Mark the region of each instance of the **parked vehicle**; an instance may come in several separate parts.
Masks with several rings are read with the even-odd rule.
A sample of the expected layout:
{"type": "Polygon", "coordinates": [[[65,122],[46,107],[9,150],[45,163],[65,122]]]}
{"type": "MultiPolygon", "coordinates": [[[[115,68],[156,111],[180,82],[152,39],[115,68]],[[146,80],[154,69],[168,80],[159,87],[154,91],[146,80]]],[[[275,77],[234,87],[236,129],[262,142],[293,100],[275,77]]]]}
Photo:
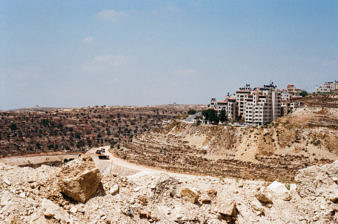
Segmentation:
{"type": "Polygon", "coordinates": [[[109,160],[109,156],[105,155],[100,155],[98,156],[100,160],[109,160]]]}

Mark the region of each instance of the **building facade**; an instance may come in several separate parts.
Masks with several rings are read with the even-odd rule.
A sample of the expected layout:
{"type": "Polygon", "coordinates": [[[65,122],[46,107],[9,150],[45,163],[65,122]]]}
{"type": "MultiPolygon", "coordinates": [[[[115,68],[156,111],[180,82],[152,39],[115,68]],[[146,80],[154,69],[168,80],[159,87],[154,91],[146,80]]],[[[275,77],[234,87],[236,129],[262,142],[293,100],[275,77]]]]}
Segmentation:
{"type": "Polygon", "coordinates": [[[255,88],[253,92],[249,96],[246,103],[245,112],[245,122],[255,124],[262,125],[262,124],[270,122],[275,119],[281,116],[281,95],[280,90],[278,90],[276,86],[272,83],[268,85],[264,85],[261,89],[260,87],[255,88]]]}
{"type": "Polygon", "coordinates": [[[250,84],[247,84],[243,87],[239,88],[239,90],[237,90],[235,95],[237,103],[238,103],[238,112],[237,114],[238,118],[245,118],[246,106],[246,102],[249,97],[250,93],[251,95],[252,90],[250,86],[250,84]]]}
{"type": "Polygon", "coordinates": [[[248,83],[243,87],[239,88],[233,96],[229,96],[225,98],[225,100],[217,102],[215,98],[212,98],[209,107],[218,111],[225,110],[228,120],[232,121],[241,120],[245,121],[247,123],[257,124],[260,125],[271,121],[281,116],[281,91],[277,89],[277,87],[271,83],[271,84],[256,88],[252,89],[248,83]]]}
{"type": "Polygon", "coordinates": [[[318,93],[329,93],[335,91],[337,91],[338,89],[338,81],[335,80],[334,82],[326,82],[323,84],[317,87],[315,87],[315,91],[313,92],[318,93]]]}

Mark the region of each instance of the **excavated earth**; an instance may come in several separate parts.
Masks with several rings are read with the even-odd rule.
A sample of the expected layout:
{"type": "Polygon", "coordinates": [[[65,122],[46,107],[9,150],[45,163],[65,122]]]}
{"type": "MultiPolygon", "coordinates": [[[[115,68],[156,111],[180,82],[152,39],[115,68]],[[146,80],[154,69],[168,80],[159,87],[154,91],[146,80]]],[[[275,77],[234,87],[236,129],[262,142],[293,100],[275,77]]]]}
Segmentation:
{"type": "MultiPolygon", "coordinates": [[[[97,180],[101,181],[95,192],[85,203],[78,202],[64,194],[60,184],[66,179],[69,172],[79,174],[88,173],[93,167],[93,162],[86,155],[61,167],[42,166],[37,168],[10,166],[0,163],[0,223],[315,223],[338,223],[338,197],[337,193],[338,175],[338,161],[321,166],[313,166],[300,170],[295,177],[295,182],[290,184],[284,184],[277,182],[255,181],[247,180],[186,175],[166,172],[136,171],[132,171],[127,175],[123,175],[126,171],[115,173],[117,164],[101,167],[97,180]]],[[[88,190],[87,188],[94,179],[85,177],[81,186],[85,189],[79,189],[78,193],[88,190]]],[[[76,198],[76,194],[71,196],[76,198]]]]}
{"type": "Polygon", "coordinates": [[[309,166],[330,163],[338,158],[338,108],[329,109],[313,108],[301,108],[292,114],[276,121],[265,127],[248,127],[228,125],[224,126],[204,125],[197,125],[177,120],[173,121],[162,128],[158,128],[150,132],[134,137],[132,141],[116,146],[110,151],[116,156],[134,163],[179,172],[220,177],[228,177],[249,179],[254,180],[258,179],[271,181],[276,179],[284,182],[293,181],[298,170],[309,166]]]}

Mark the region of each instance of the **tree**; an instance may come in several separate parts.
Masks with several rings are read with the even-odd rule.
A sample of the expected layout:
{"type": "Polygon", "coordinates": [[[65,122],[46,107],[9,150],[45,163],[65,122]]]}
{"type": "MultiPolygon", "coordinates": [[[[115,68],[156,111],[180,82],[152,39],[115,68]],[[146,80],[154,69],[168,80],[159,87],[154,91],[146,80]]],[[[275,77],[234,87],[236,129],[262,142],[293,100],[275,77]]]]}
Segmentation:
{"type": "Polygon", "coordinates": [[[225,109],[222,109],[219,116],[219,120],[223,123],[223,122],[227,121],[226,112],[225,114],[225,109]]]}
{"type": "Polygon", "coordinates": [[[304,90],[301,90],[300,95],[300,96],[304,97],[308,95],[308,92],[304,90]]]}
{"type": "Polygon", "coordinates": [[[219,120],[217,113],[214,109],[210,109],[202,111],[202,113],[205,118],[205,120],[211,122],[213,124],[218,124],[219,120]]]}
{"type": "Polygon", "coordinates": [[[192,109],[191,108],[188,112],[189,115],[192,115],[196,113],[196,110],[192,109]]]}
{"type": "Polygon", "coordinates": [[[10,129],[13,131],[17,130],[18,129],[15,123],[11,123],[10,125],[10,129]]]}

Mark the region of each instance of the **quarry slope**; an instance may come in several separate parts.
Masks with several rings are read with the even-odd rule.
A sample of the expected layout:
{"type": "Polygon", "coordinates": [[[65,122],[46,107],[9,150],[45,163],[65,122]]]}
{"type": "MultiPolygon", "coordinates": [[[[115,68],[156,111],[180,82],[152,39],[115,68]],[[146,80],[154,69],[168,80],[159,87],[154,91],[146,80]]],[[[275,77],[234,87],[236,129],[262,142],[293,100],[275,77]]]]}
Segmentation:
{"type": "Polygon", "coordinates": [[[132,141],[120,144],[111,149],[111,153],[118,157],[134,163],[180,172],[193,174],[250,179],[293,181],[295,175],[299,169],[304,168],[310,165],[330,163],[338,158],[338,113],[337,108],[302,108],[287,116],[281,118],[264,127],[241,127],[229,125],[225,126],[219,125],[197,125],[179,120],[175,120],[164,126],[134,137],[132,141]]]}
{"type": "Polygon", "coordinates": [[[203,176],[183,175],[169,172],[132,170],[115,160],[103,163],[87,154],[60,167],[52,167],[43,165],[37,168],[11,166],[0,163],[0,223],[107,223],[245,223],[337,223],[338,197],[337,193],[338,167],[338,161],[321,166],[313,166],[300,170],[295,177],[295,183],[283,185],[277,182],[255,181],[249,180],[203,176]],[[64,181],[78,183],[76,176],[83,177],[82,183],[70,194],[65,195],[63,187],[64,181]],[[93,191],[92,186],[87,184],[100,181],[95,193],[85,194],[93,191]],[[83,203],[75,201],[69,197],[76,198],[80,195],[84,195],[85,199],[83,203]],[[89,172],[97,176],[84,177],[89,172]]]}

